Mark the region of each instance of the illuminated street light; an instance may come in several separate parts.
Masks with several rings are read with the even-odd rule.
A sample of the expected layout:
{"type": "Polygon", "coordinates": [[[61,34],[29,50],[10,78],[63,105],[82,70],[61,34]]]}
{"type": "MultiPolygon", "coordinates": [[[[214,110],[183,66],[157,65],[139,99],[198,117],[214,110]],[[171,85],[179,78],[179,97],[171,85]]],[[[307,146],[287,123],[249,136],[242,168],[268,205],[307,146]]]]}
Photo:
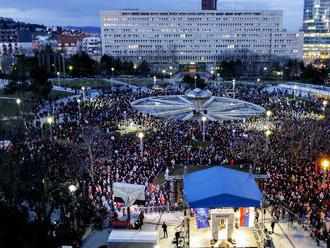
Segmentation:
{"type": "Polygon", "coordinates": [[[266,112],[266,116],[269,118],[272,114],[273,113],[269,110],[267,111],[266,112]]]}
{"type": "Polygon", "coordinates": [[[257,82],[260,83],[260,78],[259,79],[258,77],[257,82]]]}
{"type": "Polygon", "coordinates": [[[330,165],[330,161],[327,159],[322,159],[321,161],[321,165],[323,169],[324,170],[328,170],[330,165]]]}
{"type": "Polygon", "coordinates": [[[323,109],[323,115],[325,115],[325,111],[328,104],[328,101],[327,100],[323,100],[322,105],[323,103],[322,111],[323,109]]]}
{"type": "Polygon", "coordinates": [[[201,121],[202,119],[202,127],[203,131],[202,129],[203,133],[203,142],[205,142],[205,124],[207,120],[207,117],[206,116],[202,116],[201,121]]]}
{"type": "Polygon", "coordinates": [[[156,81],[157,79],[155,75],[153,78],[154,85],[154,89],[156,86],[156,81]]]}
{"type": "Polygon", "coordinates": [[[52,117],[48,117],[47,120],[47,122],[50,126],[52,124],[54,120],[53,119],[52,117]]]}
{"type": "Polygon", "coordinates": [[[71,65],[68,67],[71,72],[73,70],[73,66],[71,65]]]}
{"type": "Polygon", "coordinates": [[[295,85],[293,86],[294,100],[296,99],[296,95],[297,85],[295,85]]]}
{"type": "Polygon", "coordinates": [[[194,78],[195,86],[195,90],[197,87],[197,76],[195,74],[194,78]]]}
{"type": "Polygon", "coordinates": [[[265,134],[267,138],[272,134],[272,133],[269,129],[265,131],[265,134]]]}
{"type": "Polygon", "coordinates": [[[77,187],[76,186],[72,184],[73,185],[71,185],[68,187],[69,191],[73,196],[73,215],[74,221],[73,219],[74,224],[73,222],[74,226],[74,230],[75,230],[79,229],[77,227],[78,225],[76,215],[76,207],[75,209],[76,202],[76,198],[75,193],[77,189],[77,187]]]}
{"type": "Polygon", "coordinates": [[[77,189],[78,188],[74,185],[71,185],[67,188],[69,189],[70,193],[74,193],[77,189]]]}
{"type": "Polygon", "coordinates": [[[85,100],[85,91],[87,89],[83,86],[82,85],[81,89],[83,92],[83,100],[85,100]]]}
{"type": "Polygon", "coordinates": [[[143,143],[144,133],[140,132],[138,135],[138,136],[140,140],[140,154],[142,158],[143,155],[143,150],[144,148],[143,143]]]}
{"type": "Polygon", "coordinates": [[[144,135],[141,131],[138,135],[139,138],[142,139],[144,138],[144,135]]]}
{"type": "Polygon", "coordinates": [[[81,105],[80,107],[81,100],[79,99],[77,100],[78,106],[78,110],[79,120],[81,117],[81,105]]]}
{"type": "Polygon", "coordinates": [[[60,73],[58,70],[56,73],[58,81],[58,85],[61,86],[60,79],[60,73]]]}
{"type": "Polygon", "coordinates": [[[232,85],[233,95],[235,99],[235,89],[236,83],[236,79],[233,79],[232,81],[232,85]]]}
{"type": "Polygon", "coordinates": [[[16,100],[16,102],[19,106],[20,105],[21,101],[18,97],[16,100]]]}

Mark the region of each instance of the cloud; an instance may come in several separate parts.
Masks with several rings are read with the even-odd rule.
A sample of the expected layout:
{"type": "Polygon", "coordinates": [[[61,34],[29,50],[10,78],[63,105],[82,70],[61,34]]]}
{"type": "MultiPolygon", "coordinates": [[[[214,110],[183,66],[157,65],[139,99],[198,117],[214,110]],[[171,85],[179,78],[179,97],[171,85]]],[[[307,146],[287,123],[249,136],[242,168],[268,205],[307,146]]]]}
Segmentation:
{"type": "MultiPolygon", "coordinates": [[[[145,9],[164,9],[168,10],[175,9],[200,9],[200,0],[92,0],[14,0],[0,0],[0,16],[10,17],[19,20],[48,25],[75,25],[79,26],[88,25],[99,25],[99,14],[100,10],[113,9],[138,8],[145,9]]],[[[218,9],[282,9],[284,12],[284,27],[296,30],[301,26],[303,9],[302,1],[295,0],[291,1],[283,0],[241,0],[237,1],[227,0],[218,0],[218,9]]]]}

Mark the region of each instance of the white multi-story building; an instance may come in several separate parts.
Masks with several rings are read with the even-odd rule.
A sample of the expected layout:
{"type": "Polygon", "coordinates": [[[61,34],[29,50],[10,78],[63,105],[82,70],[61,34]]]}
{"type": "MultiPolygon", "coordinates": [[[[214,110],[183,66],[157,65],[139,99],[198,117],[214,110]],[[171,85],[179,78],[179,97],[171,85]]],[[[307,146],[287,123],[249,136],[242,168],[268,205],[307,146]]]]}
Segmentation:
{"type": "Polygon", "coordinates": [[[303,34],[298,32],[287,32],[282,29],[282,11],[274,10],[262,10],[186,11],[175,11],[115,10],[113,11],[101,11],[101,21],[102,53],[136,62],[144,60],[156,63],[207,63],[213,63],[220,59],[231,57],[238,59],[251,59],[251,57],[266,58],[274,56],[296,59],[302,59],[303,34]]]}
{"type": "Polygon", "coordinates": [[[102,50],[101,43],[101,38],[99,37],[87,37],[82,40],[82,50],[91,55],[100,55],[101,53],[101,48],[102,50]]]}

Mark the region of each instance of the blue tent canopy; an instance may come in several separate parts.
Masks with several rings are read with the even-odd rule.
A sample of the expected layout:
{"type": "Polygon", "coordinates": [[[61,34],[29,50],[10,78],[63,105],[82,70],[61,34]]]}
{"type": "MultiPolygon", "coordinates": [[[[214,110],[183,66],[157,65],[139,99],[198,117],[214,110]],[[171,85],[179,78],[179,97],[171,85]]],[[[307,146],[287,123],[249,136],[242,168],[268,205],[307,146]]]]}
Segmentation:
{"type": "Polygon", "coordinates": [[[187,202],[191,208],[208,208],[231,207],[259,207],[262,198],[262,194],[259,189],[252,175],[248,173],[217,166],[211,168],[187,174],[184,178],[184,191],[187,202]]]}

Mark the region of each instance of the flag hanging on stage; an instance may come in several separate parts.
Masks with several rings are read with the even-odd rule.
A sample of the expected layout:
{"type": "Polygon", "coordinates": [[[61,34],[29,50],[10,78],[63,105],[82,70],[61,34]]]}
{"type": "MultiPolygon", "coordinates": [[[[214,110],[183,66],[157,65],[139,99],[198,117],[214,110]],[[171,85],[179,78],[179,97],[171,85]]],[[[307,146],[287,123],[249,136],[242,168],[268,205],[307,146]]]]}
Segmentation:
{"type": "Polygon", "coordinates": [[[249,227],[249,225],[250,209],[248,208],[240,208],[240,226],[243,227],[241,226],[245,227],[249,227]]]}
{"type": "Polygon", "coordinates": [[[209,209],[207,208],[194,208],[195,215],[196,217],[196,221],[197,227],[198,229],[203,228],[209,227],[209,209]]]}

